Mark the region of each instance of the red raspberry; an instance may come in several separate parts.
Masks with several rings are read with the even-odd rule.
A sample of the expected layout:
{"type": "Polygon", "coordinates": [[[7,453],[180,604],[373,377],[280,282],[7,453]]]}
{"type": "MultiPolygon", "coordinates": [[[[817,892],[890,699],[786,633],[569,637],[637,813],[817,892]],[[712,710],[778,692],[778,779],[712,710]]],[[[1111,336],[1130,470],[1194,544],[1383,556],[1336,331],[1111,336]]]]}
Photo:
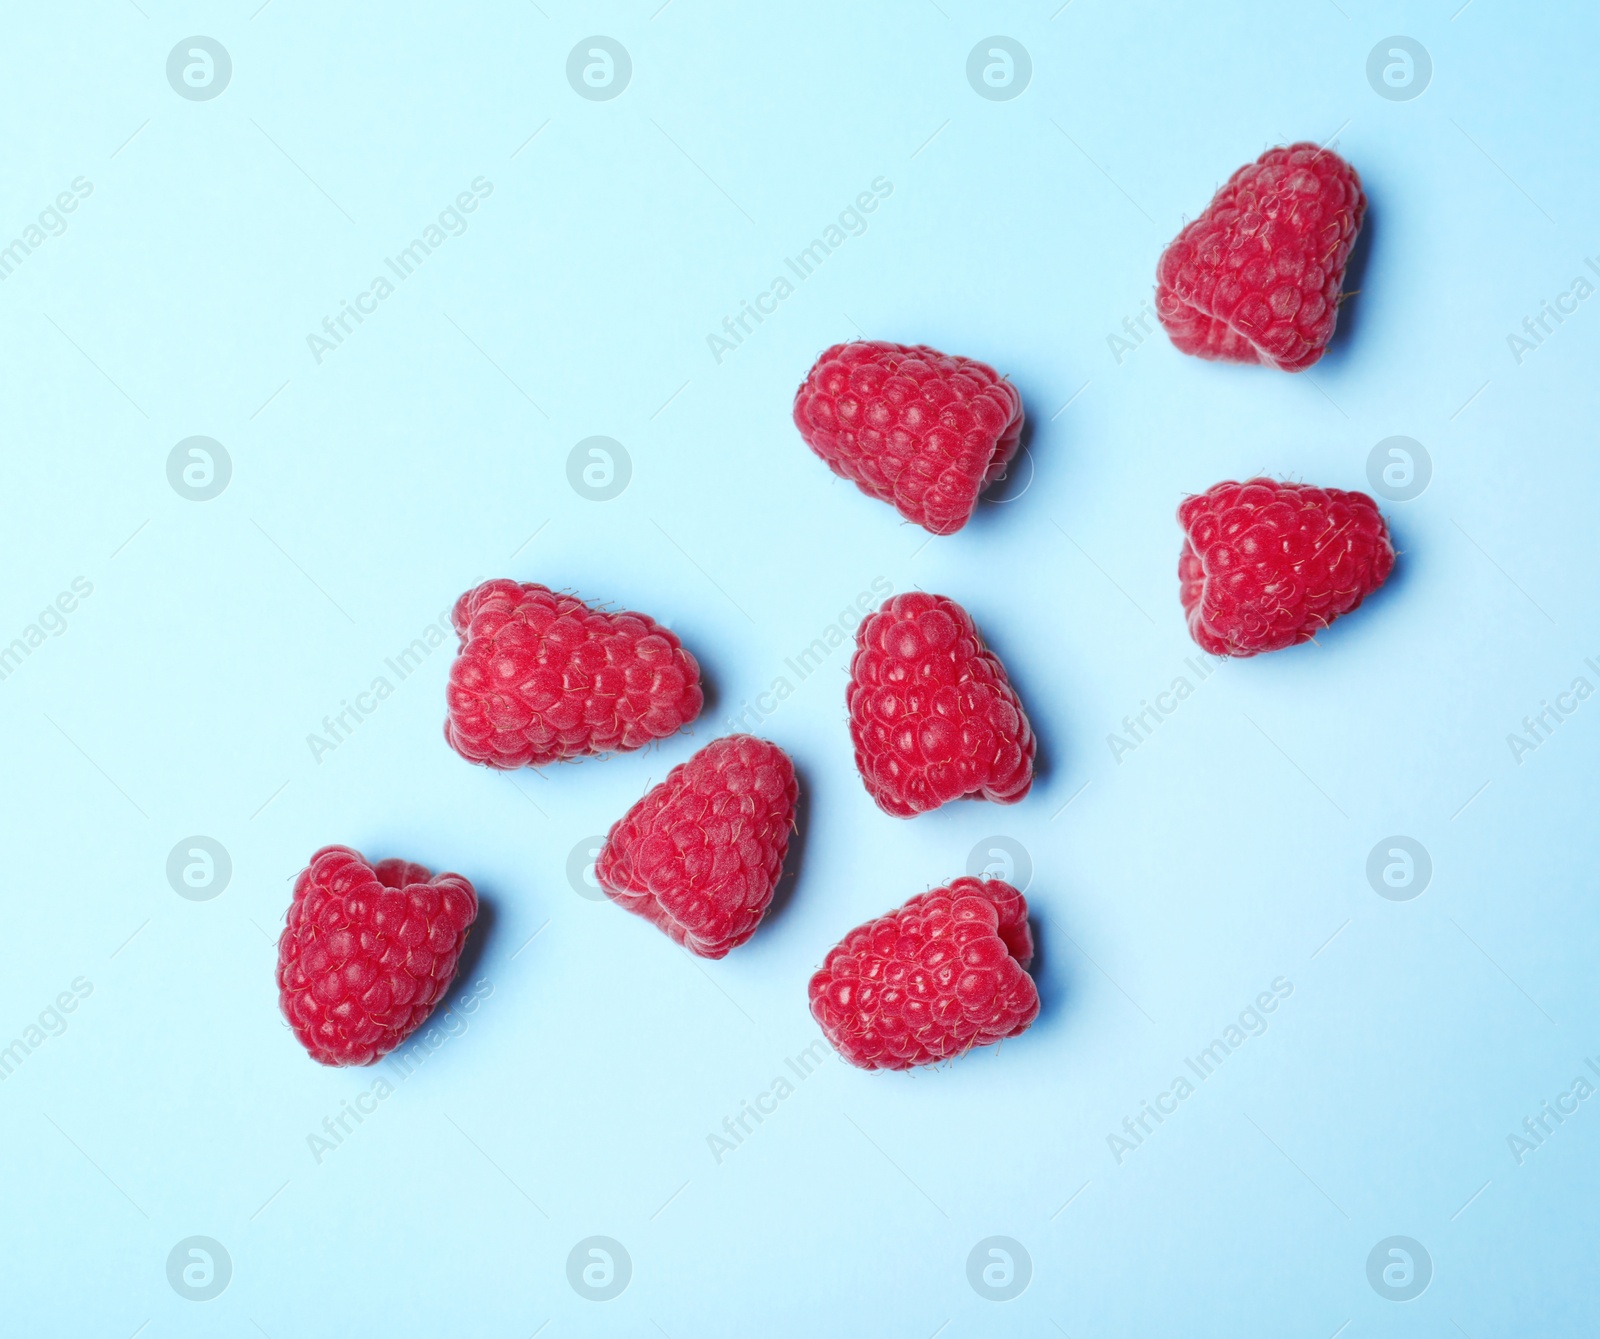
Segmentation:
{"type": "Polygon", "coordinates": [[[461,875],[446,872],[433,877],[424,866],[390,858],[371,866],[360,853],[343,846],[329,846],[318,850],[296,880],[285,930],[279,939],[277,977],[281,1009],[302,1044],[316,1061],[329,1066],[370,1065],[402,1043],[424,1023],[452,983],[468,929],[478,914],[478,901],[472,885],[461,875]]]}
{"type": "Polygon", "coordinates": [[[698,664],[673,633],[641,613],[596,610],[574,596],[558,594],[541,585],[492,579],[459,597],[452,616],[461,644],[449,678],[446,739],[467,760],[503,770],[603,753],[629,751],[672,734],[696,718],[703,704],[698,664]]]}
{"type": "Polygon", "coordinates": [[[1357,172],[1335,152],[1304,142],[1269,150],[1233,174],[1199,217],[1186,226],[1164,252],[1158,265],[1157,314],[1179,351],[1210,359],[1262,364],[1299,372],[1318,362],[1333,336],[1347,260],[1364,216],[1366,201],[1357,172]]]}
{"type": "Polygon", "coordinates": [[[1022,800],[1032,785],[1035,742],[1029,721],[999,659],[986,648],[968,612],[948,597],[917,592],[895,596],[860,624],[846,697],[856,764],[869,793],[886,813],[906,818],[969,795],[1007,804],[1022,800]]]}
{"type": "Polygon", "coordinates": [[[597,879],[614,902],[650,921],[676,942],[700,957],[719,959],[751,937],[771,902],[786,854],[798,798],[795,770],[785,751],[767,741],[743,734],[718,739],[672,770],[614,825],[595,868],[597,879]]]}
{"type": "Polygon", "coordinates": [[[965,877],[913,898],[898,909],[852,930],[829,954],[808,985],[811,1010],[830,1043],[846,1061],[861,1068],[901,1070],[950,1058],[1026,1031],[1040,1011],[1036,986],[1025,970],[1032,958],[1033,947],[1025,896],[1006,883],[965,877]]]}
{"type": "Polygon", "coordinates": [[[1243,482],[1222,482],[1180,504],[1177,515],[1186,537],[1179,564],[1182,602],[1194,640],[1210,654],[1244,657],[1299,644],[1355,608],[1390,576],[1395,556],[1384,521],[1374,500],[1366,494],[1256,478],[1243,482]]]}
{"type": "Polygon", "coordinates": [[[822,353],[795,395],[793,419],[804,441],[835,473],[855,483],[867,495],[892,504],[907,519],[938,535],[955,533],[969,521],[982,489],[1003,475],[1019,444],[1024,416],[1019,392],[987,364],[924,347],[874,341],[834,345],[822,353]]]}

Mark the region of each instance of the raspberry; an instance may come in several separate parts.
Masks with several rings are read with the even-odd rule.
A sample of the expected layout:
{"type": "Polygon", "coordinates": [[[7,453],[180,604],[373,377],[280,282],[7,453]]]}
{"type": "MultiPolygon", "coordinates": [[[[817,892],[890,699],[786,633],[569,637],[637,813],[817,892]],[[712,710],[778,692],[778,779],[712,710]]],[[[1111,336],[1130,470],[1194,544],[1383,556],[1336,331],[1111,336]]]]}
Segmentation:
{"type": "Polygon", "coordinates": [[[1158,265],[1157,314],[1179,351],[1221,361],[1267,364],[1288,371],[1302,371],[1319,360],[1333,336],[1346,264],[1367,205],[1358,174],[1339,155],[1309,142],[1271,149],[1233,174],[1199,217],[1186,226],[1164,252],[1158,265]]]}
{"type": "Polygon", "coordinates": [[[1395,556],[1384,521],[1374,500],[1366,494],[1256,478],[1243,482],[1222,482],[1180,504],[1177,515],[1186,537],[1179,564],[1181,599],[1194,640],[1210,654],[1244,657],[1299,644],[1356,607],[1390,575],[1395,556]]]}
{"type": "Polygon", "coordinates": [[[1035,741],[1028,719],[999,659],[985,647],[968,612],[947,597],[916,592],[895,596],[860,624],[846,697],[856,764],[868,791],[885,813],[907,818],[969,795],[1007,804],[1022,800],[1032,785],[1035,741]]]}
{"type": "Polygon", "coordinates": [[[987,365],[964,357],[946,355],[928,347],[873,341],[835,345],[823,352],[796,393],[792,417],[807,445],[837,474],[855,483],[867,495],[892,504],[905,518],[940,536],[959,531],[972,516],[980,491],[1001,476],[1018,448],[1024,417],[1019,392],[987,365]]]}
{"type": "Polygon", "coordinates": [[[852,930],[829,954],[808,985],[811,1010],[831,1045],[850,1063],[861,1068],[900,1070],[949,1058],[1024,1032],[1039,1014],[1037,987],[1025,970],[1034,954],[1026,900],[1018,890],[1003,882],[964,877],[912,898],[898,909],[852,930]]]}
{"type": "Polygon", "coordinates": [[[328,1066],[370,1065],[402,1043],[423,1024],[451,984],[468,930],[477,915],[478,901],[472,885],[461,875],[446,872],[432,877],[424,866],[390,858],[371,866],[361,854],[345,846],[327,846],[316,852],[296,880],[286,926],[279,940],[277,976],[281,1009],[301,1043],[316,1061],[328,1066]]]}
{"type": "Polygon", "coordinates": [[[599,611],[572,595],[558,594],[541,585],[500,579],[487,582],[459,597],[452,616],[461,644],[450,673],[445,738],[468,761],[506,770],[569,760],[580,756],[633,750],[672,734],[699,716],[703,701],[698,664],[673,633],[641,613],[599,611]]]}
{"type": "Polygon", "coordinates": [[[767,741],[743,734],[718,739],[672,770],[613,826],[596,867],[596,877],[612,901],[650,921],[684,948],[701,957],[717,959],[750,938],[770,904],[786,855],[798,797],[795,770],[785,751],[767,741]]]}

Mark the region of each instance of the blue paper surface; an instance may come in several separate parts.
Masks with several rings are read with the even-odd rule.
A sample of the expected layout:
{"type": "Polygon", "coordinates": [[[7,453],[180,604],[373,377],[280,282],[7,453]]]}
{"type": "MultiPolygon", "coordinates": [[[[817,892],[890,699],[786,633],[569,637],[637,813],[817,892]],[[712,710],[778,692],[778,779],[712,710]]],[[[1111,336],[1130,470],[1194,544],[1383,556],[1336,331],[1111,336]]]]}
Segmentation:
{"type": "Polygon", "coordinates": [[[9,870],[0,975],[6,1333],[34,1335],[1130,1335],[1516,1335],[1584,1331],[1595,1306],[1600,1060],[1595,820],[1600,628],[1595,569],[1600,250],[1594,10],[1577,4],[892,3],[389,6],[72,2],[12,13],[0,57],[7,162],[0,194],[1,745],[9,870]],[[505,776],[466,766],[441,738],[453,599],[488,576],[539,581],[667,621],[702,662],[713,698],[696,730],[634,755],[505,776]],[[1149,317],[1157,255],[1237,166],[1296,138],[1331,144],[1360,170],[1371,206],[1333,350],[1304,376],[1182,357],[1149,317]],[[1044,1010],[1028,1034],[927,1073],[863,1075],[832,1058],[806,1008],[806,979],[843,932],[928,887],[986,868],[1028,884],[1044,1010]],[[296,872],[327,842],[461,871],[486,903],[464,972],[430,1040],[372,1071],[320,1069],[278,1015],[273,950],[296,872]],[[1041,740],[1041,778],[1020,806],[961,803],[905,823],[877,812],[855,774],[842,705],[854,622],[891,590],[959,599],[1005,661],[1041,740]],[[588,845],[674,763],[740,727],[792,752],[807,802],[799,875],[753,940],[719,963],[693,961],[583,881],[588,845]],[[985,359],[1020,387],[1032,427],[1026,457],[960,535],[931,539],[812,458],[787,417],[794,389],[822,347],[865,334],[985,359]],[[1181,497],[1254,472],[1383,494],[1401,560],[1386,588],[1311,646],[1218,665],[1189,641],[1176,595],[1181,497]]]}

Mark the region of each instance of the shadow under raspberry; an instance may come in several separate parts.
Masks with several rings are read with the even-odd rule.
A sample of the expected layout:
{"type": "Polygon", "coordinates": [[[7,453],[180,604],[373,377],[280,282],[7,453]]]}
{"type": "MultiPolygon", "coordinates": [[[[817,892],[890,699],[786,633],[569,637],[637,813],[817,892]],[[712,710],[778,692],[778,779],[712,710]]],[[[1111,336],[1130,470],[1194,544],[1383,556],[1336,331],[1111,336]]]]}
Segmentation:
{"type": "Polygon", "coordinates": [[[1401,590],[1411,579],[1412,563],[1408,561],[1400,536],[1395,533],[1392,516],[1386,514],[1385,518],[1390,524],[1391,541],[1396,551],[1395,563],[1383,585],[1364,598],[1357,608],[1339,617],[1318,632],[1312,641],[1254,658],[1269,661],[1280,655],[1297,654],[1304,656],[1334,651],[1343,643],[1378,636],[1379,621],[1388,618],[1390,604],[1400,597],[1401,590]],[[1367,631],[1369,623],[1374,631],[1367,631]]]}
{"type": "Polygon", "coordinates": [[[479,975],[479,969],[493,933],[498,914],[494,901],[485,895],[480,886],[474,883],[478,898],[478,914],[469,930],[458,962],[455,976],[449,989],[436,1007],[436,1011],[452,1007],[464,992],[470,992],[473,983],[479,975]]]}
{"type": "Polygon", "coordinates": [[[1350,351],[1362,319],[1362,310],[1358,295],[1364,288],[1365,276],[1374,236],[1376,212],[1369,194],[1366,213],[1347,262],[1342,287],[1341,305],[1333,334],[1326,351],[1310,371],[1323,367],[1334,369],[1341,367],[1352,355],[1350,351]]]}
{"type": "Polygon", "coordinates": [[[1017,658],[1004,646],[991,638],[988,627],[980,614],[975,612],[973,617],[985,644],[999,659],[1006,672],[1006,676],[1021,703],[1034,737],[1033,783],[1028,795],[1017,803],[1028,804],[1048,781],[1057,760],[1054,756],[1054,745],[1047,745],[1041,726],[1042,717],[1037,709],[1048,701],[1046,697],[1034,695],[1030,688],[1026,672],[1019,674],[1017,658]]]}
{"type": "Polygon", "coordinates": [[[755,933],[757,939],[770,932],[770,927],[782,917],[792,901],[799,881],[810,822],[811,794],[809,779],[800,765],[796,762],[795,770],[798,792],[794,821],[795,828],[791,835],[783,866],[767,911],[755,933]]]}
{"type": "Polygon", "coordinates": [[[1006,518],[1035,486],[1036,464],[1032,449],[1037,427],[1031,405],[1024,396],[1024,422],[1017,451],[1009,463],[1003,476],[990,484],[981,492],[971,519],[963,530],[983,534],[996,527],[1010,523],[1006,518]]]}
{"type": "MultiPolygon", "coordinates": [[[[699,679],[703,700],[701,711],[693,721],[685,728],[692,733],[703,725],[708,729],[712,728],[711,720],[722,700],[715,678],[699,655],[695,655],[699,671],[699,679]]],[[[720,737],[713,729],[711,738],[720,737]]]]}
{"type": "Polygon", "coordinates": [[[1047,931],[1055,928],[1049,918],[1037,912],[1030,912],[1029,924],[1034,946],[1034,957],[1027,970],[1034,981],[1040,1002],[1039,1013],[1030,1031],[1048,1023],[1071,1002],[1073,993],[1069,980],[1057,961],[1059,946],[1053,943],[1047,931]]]}

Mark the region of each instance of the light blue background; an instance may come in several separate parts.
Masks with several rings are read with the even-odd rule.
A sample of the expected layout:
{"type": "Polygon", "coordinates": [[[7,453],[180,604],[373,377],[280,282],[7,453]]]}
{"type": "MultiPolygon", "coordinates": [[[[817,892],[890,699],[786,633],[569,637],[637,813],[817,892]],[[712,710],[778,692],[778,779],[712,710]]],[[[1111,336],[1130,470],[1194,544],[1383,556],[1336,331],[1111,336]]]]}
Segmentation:
{"type": "Polygon", "coordinates": [[[1594,700],[1518,764],[1506,736],[1600,655],[1594,538],[1600,301],[1586,302],[1519,364],[1506,341],[1600,251],[1594,12],[1581,4],[970,3],[320,5],[71,0],[10,13],[0,63],[5,148],[0,240],[14,236],[80,174],[94,192],[0,287],[4,642],[81,575],[94,592],[0,687],[8,872],[0,964],[0,1033],[15,1038],[78,976],[93,992],[2,1084],[4,1331],[32,1335],[985,1335],[1525,1335],[1592,1325],[1600,1103],[1587,1102],[1518,1166],[1506,1141],[1598,1053],[1594,700]],[[646,924],[571,887],[567,857],[768,686],[876,578],[962,600],[1008,664],[1042,741],[1042,778],[1017,808],[965,803],[904,823],[876,812],[853,773],[840,650],[759,727],[796,756],[809,806],[800,876],[780,912],[725,962],[697,964],[646,924]],[[641,754],[507,777],[467,767],[442,742],[444,650],[319,762],[306,738],[472,583],[501,574],[567,588],[669,621],[702,662],[715,696],[696,731],[641,754]],[[844,930],[966,869],[970,851],[998,834],[1031,853],[1044,1012],[1026,1036],[930,1073],[865,1076],[829,1060],[719,1165],[706,1140],[816,1039],[805,981],[844,930]],[[278,1017],[272,950],[296,870],[330,841],[466,873],[488,905],[470,975],[490,988],[468,1023],[318,1164],[307,1139],[375,1077],[313,1066],[278,1017]],[[1419,499],[1385,506],[1403,557],[1386,590],[1312,646],[1223,667],[1120,763],[1106,737],[1185,669],[1173,512],[1184,493],[1257,471],[1363,489],[1371,446],[1396,433],[1425,443],[1435,474],[1419,499]],[[1305,377],[1186,360],[1158,335],[1118,360],[1107,341],[1149,299],[1159,250],[1236,166],[1289,138],[1331,139],[1367,183],[1370,249],[1334,351],[1305,377]],[[792,391],[821,347],[863,333],[985,358],[1019,385],[1033,426],[1027,469],[958,536],[931,541],[813,460],[787,419],[792,391]],[[894,191],[847,244],[719,365],[706,339],[879,175],[894,191]],[[319,366],[305,340],[479,175],[494,191],[446,244],[319,366]],[[1255,1036],[1119,1166],[1106,1140],[1279,975],[1295,989],[1255,1036]],[[1420,1299],[1396,1305],[1367,1285],[1368,1251],[1397,1233],[1425,1244],[1435,1276],[1420,1299]],[[621,498],[593,504],[567,485],[567,453],[593,433],[622,441],[635,471],[621,498]],[[588,1302],[566,1283],[567,1252],[594,1233],[625,1243],[634,1276],[616,1301],[588,1302]],[[983,101],[964,78],[968,51],[995,32],[1027,47],[1033,80],[1015,101],[983,101]],[[1421,41],[1435,66],[1422,97],[1386,102],[1366,82],[1367,52],[1391,33],[1421,41]],[[633,80],[615,101],[583,101],[565,79],[567,52],[595,32],[627,47],[633,80]],[[1384,901],[1365,879],[1368,851],[1392,833],[1424,843],[1435,873],[1415,901],[1384,901]],[[167,52],[196,32],[227,47],[234,75],[215,101],[186,102],[166,82],[167,52]],[[225,443],[234,475],[215,501],[192,503],[167,485],[168,451],[194,433],[225,443]],[[967,1285],[967,1253],[991,1234],[1023,1243],[1034,1275],[1018,1300],[992,1304],[967,1285]],[[167,1253],[191,1234],[223,1242],[234,1276],[216,1301],[192,1303],[167,1285],[167,1253]],[[182,900],[165,879],[167,852],[191,833],[223,843],[233,880],[214,901],[182,900]]]}

